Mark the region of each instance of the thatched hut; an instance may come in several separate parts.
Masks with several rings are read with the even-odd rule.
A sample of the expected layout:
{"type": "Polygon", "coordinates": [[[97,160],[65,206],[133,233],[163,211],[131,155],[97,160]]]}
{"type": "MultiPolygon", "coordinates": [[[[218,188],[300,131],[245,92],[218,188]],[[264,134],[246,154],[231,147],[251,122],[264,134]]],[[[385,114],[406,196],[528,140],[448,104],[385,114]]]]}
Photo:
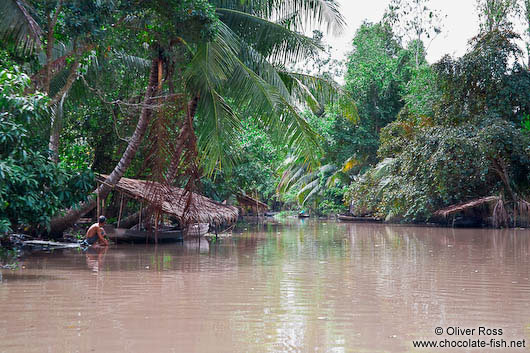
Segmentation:
{"type": "Polygon", "coordinates": [[[236,196],[240,211],[242,216],[249,215],[262,215],[269,210],[268,205],[256,199],[244,194],[240,193],[236,195],[236,196]]]}
{"type": "MultiPolygon", "coordinates": [[[[181,224],[206,223],[214,225],[229,224],[237,221],[238,215],[238,209],[233,206],[225,205],[198,194],[187,192],[181,188],[161,184],[156,182],[150,181],[126,178],[122,177],[118,183],[114,186],[115,190],[148,206],[152,206],[163,213],[176,217],[181,224]]],[[[100,175],[100,182],[104,182],[106,175],[100,175]]]]}
{"type": "Polygon", "coordinates": [[[517,227],[515,226],[528,227],[530,224],[530,203],[523,198],[519,198],[514,201],[506,201],[500,196],[489,196],[469,201],[463,204],[453,205],[435,212],[433,216],[448,222],[455,224],[456,219],[464,220],[467,224],[478,225],[490,225],[494,227],[517,227]]]}
{"type": "Polygon", "coordinates": [[[495,205],[499,202],[500,198],[497,196],[489,196],[450,206],[439,210],[434,213],[434,217],[444,223],[448,223],[454,225],[471,225],[478,226],[494,222],[488,218],[491,218],[495,205]]]}

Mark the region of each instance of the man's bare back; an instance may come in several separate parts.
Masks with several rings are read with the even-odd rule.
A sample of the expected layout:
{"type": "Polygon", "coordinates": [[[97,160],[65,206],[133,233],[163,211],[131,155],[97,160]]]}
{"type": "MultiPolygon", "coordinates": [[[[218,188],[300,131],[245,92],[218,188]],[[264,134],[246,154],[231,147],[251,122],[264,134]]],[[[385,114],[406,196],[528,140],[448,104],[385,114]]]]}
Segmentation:
{"type": "Polygon", "coordinates": [[[85,239],[88,244],[92,245],[96,243],[96,242],[100,245],[108,246],[108,241],[104,238],[105,232],[103,227],[105,223],[106,220],[104,216],[101,216],[98,223],[93,223],[95,224],[91,225],[87,231],[85,239]]]}

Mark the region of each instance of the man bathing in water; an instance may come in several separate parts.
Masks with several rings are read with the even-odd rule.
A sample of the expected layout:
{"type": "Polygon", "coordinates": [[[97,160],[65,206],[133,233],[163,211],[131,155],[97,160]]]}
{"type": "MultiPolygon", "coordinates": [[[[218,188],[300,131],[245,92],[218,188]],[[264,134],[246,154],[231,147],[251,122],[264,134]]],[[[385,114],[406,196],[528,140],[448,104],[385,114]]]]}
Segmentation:
{"type": "Polygon", "coordinates": [[[108,246],[108,242],[105,238],[105,231],[103,227],[106,221],[106,216],[100,216],[98,222],[89,227],[87,231],[86,236],[84,242],[88,245],[93,245],[97,243],[99,245],[108,246]]]}

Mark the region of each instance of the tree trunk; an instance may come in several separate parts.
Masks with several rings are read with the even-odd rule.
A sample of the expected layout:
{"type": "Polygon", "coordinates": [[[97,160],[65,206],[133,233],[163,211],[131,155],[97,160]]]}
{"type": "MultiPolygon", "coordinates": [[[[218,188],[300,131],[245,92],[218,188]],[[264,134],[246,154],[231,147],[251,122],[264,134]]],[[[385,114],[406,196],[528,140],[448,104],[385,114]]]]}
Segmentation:
{"type": "Polygon", "coordinates": [[[50,157],[54,163],[58,163],[59,159],[59,150],[60,132],[62,128],[63,116],[63,106],[66,95],[63,95],[59,102],[58,102],[54,108],[54,113],[52,117],[50,136],[49,143],[49,149],[51,154],[50,157]]]}
{"type": "Polygon", "coordinates": [[[506,188],[506,189],[514,202],[518,201],[517,200],[517,196],[513,190],[510,185],[510,181],[508,173],[506,166],[504,162],[501,158],[496,159],[492,158],[493,166],[493,168],[497,173],[504,184],[506,188]]]}
{"type": "MultiPolygon", "coordinates": [[[[152,98],[157,90],[158,80],[158,65],[159,59],[153,59],[151,66],[148,86],[144,98],[142,110],[135,130],[122,157],[109,176],[95,191],[95,194],[99,194],[101,198],[105,198],[111,190],[111,186],[114,186],[121,178],[130,165],[140,145],[149,123],[152,109],[150,105],[152,104],[152,98]]],[[[75,207],[67,211],[65,215],[53,218],[50,225],[51,229],[50,234],[55,235],[61,234],[64,230],[70,227],[81,217],[92,210],[96,207],[96,198],[92,195],[88,200],[75,207]]]]}
{"type": "Polygon", "coordinates": [[[50,101],[49,106],[55,106],[55,116],[53,116],[51,127],[49,143],[49,148],[51,152],[51,158],[54,163],[58,163],[60,134],[63,123],[63,106],[64,100],[78,76],[77,71],[80,65],[79,59],[76,59],[71,68],[71,70],[65,85],[50,101]]]}

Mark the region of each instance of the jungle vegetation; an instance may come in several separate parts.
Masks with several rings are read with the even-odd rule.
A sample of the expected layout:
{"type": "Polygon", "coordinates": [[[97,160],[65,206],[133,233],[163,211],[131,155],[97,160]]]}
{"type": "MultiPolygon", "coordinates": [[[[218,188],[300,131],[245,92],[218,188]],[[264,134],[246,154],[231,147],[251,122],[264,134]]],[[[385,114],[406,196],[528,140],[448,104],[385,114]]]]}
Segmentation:
{"type": "Polygon", "coordinates": [[[110,189],[123,176],[175,184],[222,202],[241,192],[256,197],[278,210],[308,208],[318,214],[345,212],[407,222],[429,222],[437,209],[491,195],[499,195],[498,209],[527,209],[530,192],[530,62],[524,59],[530,51],[530,2],[526,0],[477,0],[482,22],[476,37],[469,39],[468,53],[458,59],[447,56],[432,65],[425,59],[431,41],[443,31],[443,15],[429,7],[429,0],[392,0],[384,17],[377,23],[365,22],[353,35],[351,50],[345,63],[333,58],[325,37],[342,33],[345,23],[335,0],[159,0],[151,1],[5,0],[0,5],[3,18],[0,27],[0,233],[21,230],[59,234],[96,207],[95,190],[105,202],[111,219],[119,201],[110,189]],[[105,183],[95,184],[95,173],[109,175],[105,183]],[[513,22],[525,23],[524,33],[515,32],[513,22]]]}

